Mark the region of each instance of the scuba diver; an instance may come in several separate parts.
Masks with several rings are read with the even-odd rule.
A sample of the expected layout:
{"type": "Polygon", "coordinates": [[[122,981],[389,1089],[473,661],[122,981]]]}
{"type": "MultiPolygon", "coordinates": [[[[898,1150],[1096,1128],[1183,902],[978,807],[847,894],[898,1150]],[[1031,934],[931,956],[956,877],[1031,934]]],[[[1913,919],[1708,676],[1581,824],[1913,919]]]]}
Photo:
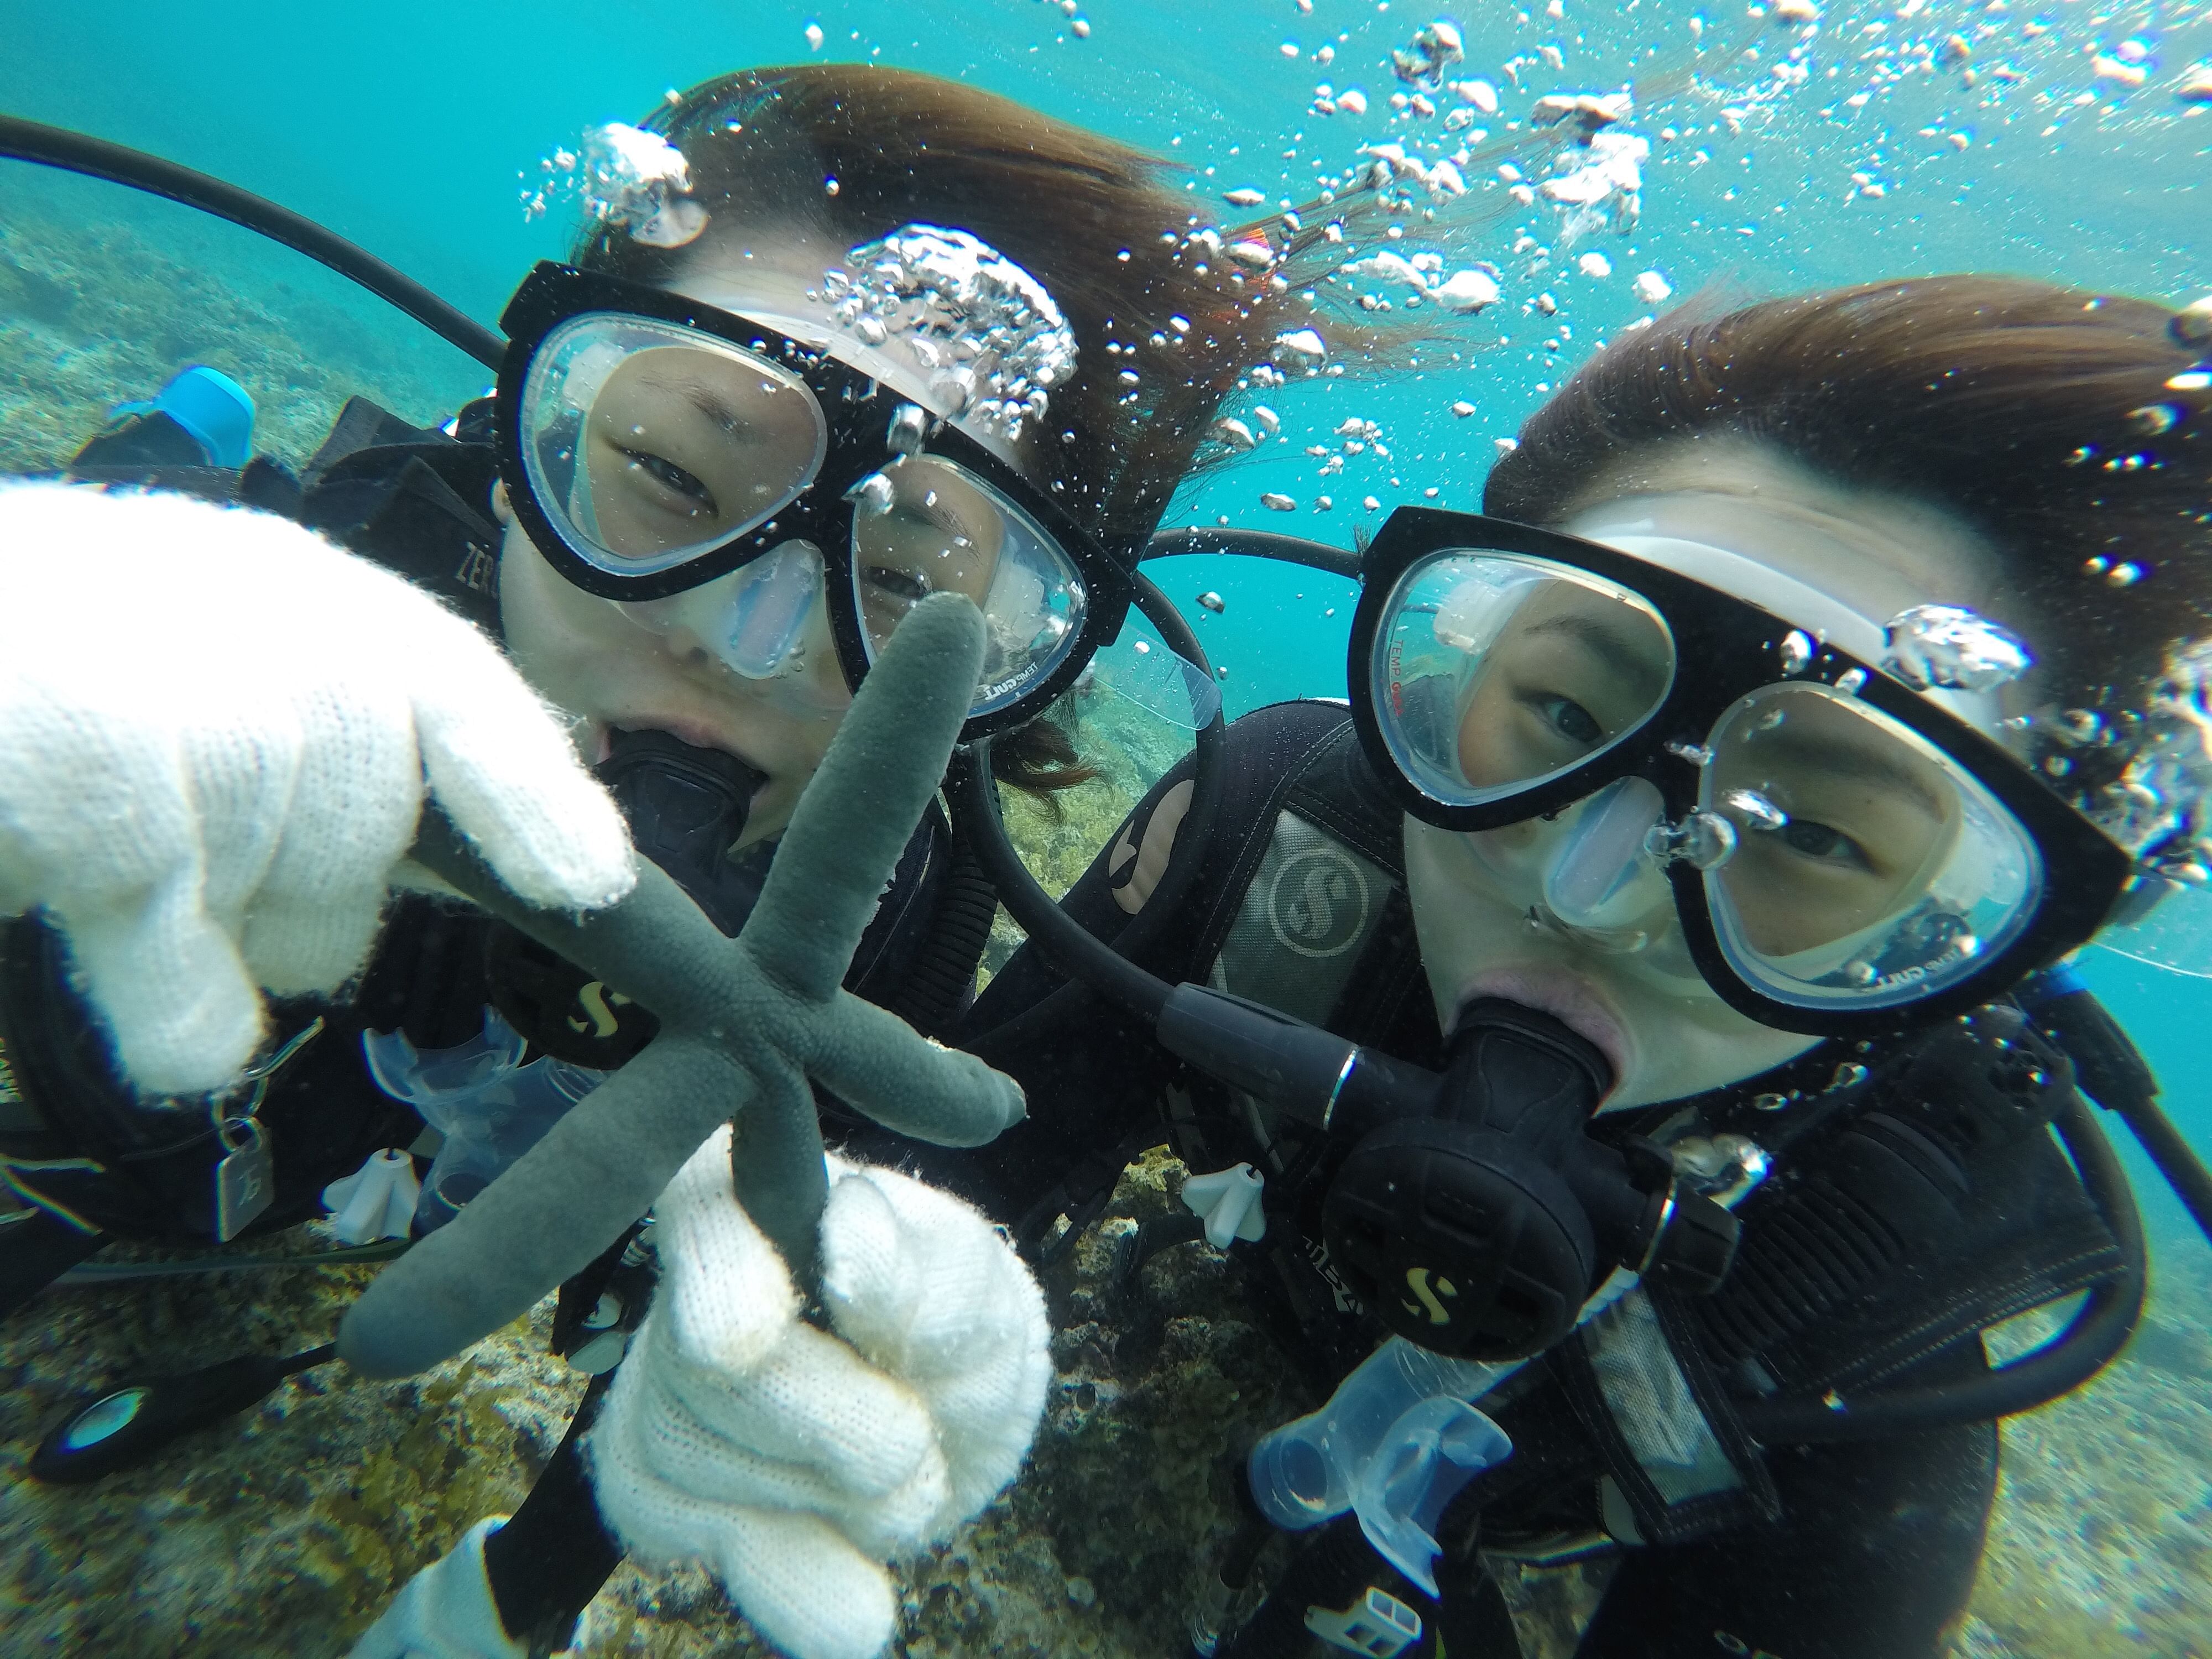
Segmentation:
{"type": "MultiPolygon", "coordinates": [[[[450,635],[402,637],[405,617],[457,613],[501,646],[622,807],[632,837],[726,933],[743,923],[795,804],[872,661],[906,613],[933,592],[963,592],[983,611],[989,644],[963,737],[992,735],[998,777],[1046,792],[1091,775],[1044,712],[1122,626],[1138,555],[1239,366],[1260,354],[1267,296],[1162,233],[1188,216],[1147,157],[974,88],[898,70],[823,65],[726,75],[586,145],[580,168],[594,223],[571,264],[538,266],[507,305],[497,393],[426,429],[356,398],[302,474],[246,454],[244,391],[197,368],[116,419],[69,467],[77,488],[20,486],[0,496],[17,547],[48,531],[170,539],[191,566],[160,656],[132,669],[200,687],[184,704],[223,730],[184,742],[207,836],[203,879],[165,925],[107,926],[137,878],[88,867],[101,796],[88,785],[26,811],[0,786],[7,931],[0,968],[0,1152],[27,1212],[4,1231],[7,1310],[117,1237],[228,1243],[295,1224],[445,1118],[447,1135],[410,1219],[417,1232],[453,1213],[519,1150],[468,1135],[468,1109],[504,1109],[527,1080],[556,1112],[651,1039],[653,1017],[498,922],[364,867],[363,780],[416,769],[414,737],[346,664],[381,657],[429,672],[450,635]],[[93,486],[186,492],[287,515],[435,595],[444,613],[373,601],[336,565],[281,581],[224,546],[224,524],[155,492],[98,501],[93,486]],[[204,658],[260,659],[273,629],[339,679],[298,738],[255,729],[253,677],[202,675],[204,658]],[[219,763],[297,741],[303,757],[289,801],[230,800],[219,763]],[[249,1097],[209,1095],[252,1060],[249,1097]]],[[[356,1651],[434,1659],[558,1647],[623,1551],[597,1516],[578,1445],[650,1281],[650,1232],[564,1287],[556,1344],[599,1373],[570,1433],[514,1522],[492,1516],[410,1584],[356,1651]]],[[[928,1032],[948,1030],[966,1003],[995,902],[970,854],[933,811],[884,891],[847,984],[928,1032]]],[[[418,718],[434,793],[481,797],[558,843],[521,787],[497,792],[499,726],[476,733],[459,694],[418,718]]],[[[88,725],[73,715],[37,729],[64,749],[88,725]]],[[[398,1201],[371,1218],[406,1230],[398,1201]]]]}
{"type": "Polygon", "coordinates": [[[1029,1091],[1030,1117],[988,1148],[918,1158],[1049,1256],[1098,1218],[1127,1160],[1164,1139],[1190,1169],[1183,1215],[1145,1223],[1124,1265],[1200,1235],[1228,1253],[1264,1322],[1327,1407],[1263,1439],[1241,1468],[1249,1510],[1193,1623],[1194,1651],[1219,1659],[1309,1653],[1517,1655],[1513,1622],[1483,1558],[1618,1560],[1578,1656],[1930,1656],[1965,1611],[1995,1493],[1999,1418],[2080,1385],[2125,1340],[2143,1295],[2141,1224],[2075,1083],[2117,1107],[2133,1049],[2063,964],[2102,928],[2191,898],[2205,870],[2212,386],[2200,345],[2159,306],[2008,278],[1954,276],[1873,284],[1660,319],[1604,347],[1531,418],[1486,481],[1484,516],[1401,508],[1364,551],[1349,703],[1286,702],[1236,722],[1196,887],[1126,960],[1100,948],[1134,926],[1195,810],[1188,763],[1163,779],[1073,888],[975,1004],[960,1039],[1029,1091]],[[2013,1315],[2085,1292],[2067,1334],[2033,1358],[1991,1370],[1980,1334],[2013,1315]],[[1299,1534],[1256,1609],[1245,1592],[1275,1526],[1299,1534]]]}

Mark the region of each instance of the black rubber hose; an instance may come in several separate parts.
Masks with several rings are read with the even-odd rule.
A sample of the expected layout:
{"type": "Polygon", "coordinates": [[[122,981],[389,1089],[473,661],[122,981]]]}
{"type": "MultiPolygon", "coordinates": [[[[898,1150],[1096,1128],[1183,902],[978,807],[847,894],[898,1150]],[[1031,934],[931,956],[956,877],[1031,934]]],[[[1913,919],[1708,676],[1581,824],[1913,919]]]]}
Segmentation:
{"type": "Polygon", "coordinates": [[[974,848],[965,826],[953,836],[944,895],[938,904],[928,935],[887,1006],[926,1036],[942,1037],[957,1020],[973,994],[976,969],[985,951],[998,907],[998,894],[974,848]]]}
{"type": "MultiPolygon", "coordinates": [[[[968,819],[976,849],[1005,905],[1030,939],[1060,970],[1151,1022],[1164,1004],[1169,987],[1115,952],[1112,946],[1088,933],[1054,902],[1024,864],[1006,832],[988,769],[987,744],[980,741],[957,756],[946,782],[952,809],[968,819]]],[[[1039,1014],[1060,993],[1056,992],[1022,1018],[1039,1014]]],[[[987,1034],[998,1047],[998,1032],[987,1034]]]]}
{"type": "MultiPolygon", "coordinates": [[[[1194,884],[1212,841],[1223,791],[1226,720],[1224,711],[1218,708],[1212,719],[1194,734],[1194,788],[1190,805],[1180,826],[1167,867],[1139,914],[1113,939],[1115,953],[1131,959],[1152,943],[1170,923],[1194,884]]],[[[1214,671],[1195,633],[1158,586],[1139,572],[1133,576],[1137,606],[1160,634],[1169,648],[1211,678],[1214,671]]]]}
{"type": "Polygon", "coordinates": [[[210,213],[292,247],[391,303],[489,368],[497,370],[505,355],[505,340],[496,331],[477,322],[391,265],[307,218],[232,185],[171,161],[105,140],[15,117],[0,115],[0,156],[26,161],[129,186],[210,213]]]}
{"type": "Polygon", "coordinates": [[[2044,1406],[2085,1383],[2115,1357],[2131,1334],[2142,1314],[2147,1279],[2146,1244],[2142,1223],[2124,1172],[2085,1102],[2076,1095],[2054,1123],[2081,1174],[2083,1182],[2120,1246],[2125,1266],[2122,1278],[2093,1289],[2064,1332],[2032,1355],[1967,1382],[1938,1386],[1893,1388],[1846,1399],[1838,1409],[1820,1400],[1792,1400],[1745,1406],[1741,1413],[1748,1432],[1764,1443],[1813,1443],[1879,1437],[1989,1420],[2044,1406]]]}
{"type": "Polygon", "coordinates": [[[2144,1097],[2130,1101],[2098,1101],[2121,1117],[2209,1241],[2212,1243],[2212,1172],[2154,1098],[2144,1097]]]}
{"type": "MultiPolygon", "coordinates": [[[[1009,914],[1069,981],[1012,1019],[964,1041],[963,1047],[1005,1052],[1031,1030],[1047,1026],[1088,988],[1094,988],[1150,1020],[1156,1018],[1170,988],[1164,981],[1132,966],[1131,961],[1169,925],[1194,886],[1209,847],[1224,787],[1225,717],[1218,708],[1212,721],[1195,733],[1192,803],[1179,827],[1167,867],[1140,912],[1109,942],[1097,939],[1066,915],[1027,869],[1006,835],[988,769],[988,746],[980,744],[956,759],[949,796],[1009,914]]],[[[1194,633],[1157,586],[1139,572],[1134,576],[1136,605],[1174,652],[1211,677],[1212,667],[1194,633]]]]}
{"type": "Polygon", "coordinates": [[[2069,969],[2052,970],[2032,982],[2022,1000],[2075,1062],[2081,1088],[2097,1103],[2122,1119],[2209,1240],[2212,1240],[2212,1172],[2157,1103],[2159,1085],[2154,1073],[2127,1032],[2069,969]]]}
{"type": "Polygon", "coordinates": [[[1279,532],[1226,527],[1192,526],[1155,532],[1140,556],[1145,560],[1175,556],[1221,554],[1265,558],[1302,564],[1356,581],[1360,579],[1361,555],[1357,551],[1279,532]]]}

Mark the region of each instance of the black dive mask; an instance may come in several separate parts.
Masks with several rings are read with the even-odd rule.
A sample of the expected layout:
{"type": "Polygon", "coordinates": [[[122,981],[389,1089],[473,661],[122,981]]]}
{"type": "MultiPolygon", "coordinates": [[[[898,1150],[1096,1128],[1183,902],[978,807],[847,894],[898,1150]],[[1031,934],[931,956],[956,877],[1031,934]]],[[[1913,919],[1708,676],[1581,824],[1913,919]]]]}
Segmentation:
{"type": "Polygon", "coordinates": [[[610,757],[595,769],[623,813],[637,850],[671,875],[724,934],[735,936],[758,899],[763,878],[727,856],[745,828],[752,799],[767,775],[726,752],[690,744],[664,731],[611,732],[610,757]]]}
{"type": "Polygon", "coordinates": [[[1738,1224],[1727,1208],[1676,1183],[1672,1158],[1656,1144],[1632,1136],[1614,1147],[1585,1133],[1613,1074],[1598,1050],[1552,1016],[1497,999],[1471,1003],[1455,1029],[1442,1075],[1376,1054],[1256,1004],[1185,984],[1170,995],[1158,1027],[1168,1048],[1350,1146],[1330,1179],[1322,1208],[1323,1235],[1333,1259],[1364,1302],[1392,1332],[1440,1353],[1488,1360],[1527,1357],[1551,1348],[1571,1332],[1583,1304],[1614,1267],[1662,1275],[1697,1294],[1717,1288],[1734,1258],[1738,1224]]]}

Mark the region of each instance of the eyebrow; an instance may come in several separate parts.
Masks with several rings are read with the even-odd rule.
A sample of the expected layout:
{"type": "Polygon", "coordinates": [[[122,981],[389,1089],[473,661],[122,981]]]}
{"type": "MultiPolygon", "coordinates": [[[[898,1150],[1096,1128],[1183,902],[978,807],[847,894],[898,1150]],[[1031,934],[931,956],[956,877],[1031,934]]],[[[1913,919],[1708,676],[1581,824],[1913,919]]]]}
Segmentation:
{"type": "Polygon", "coordinates": [[[1938,821],[1948,817],[1946,807],[1919,775],[1885,754],[1846,742],[1785,735],[1779,730],[1754,734],[1771,741],[1760,744],[1760,759],[1789,758],[1831,777],[1887,786],[1912,798],[1938,821]]]}
{"type": "Polygon", "coordinates": [[[1573,637],[1595,654],[1639,657],[1644,654],[1642,647],[1649,643],[1649,635],[1638,640],[1597,617],[1570,612],[1540,622],[1526,630],[1523,638],[1551,634],[1564,634],[1573,637]]]}
{"type": "Polygon", "coordinates": [[[751,424],[713,389],[696,380],[672,380],[642,374],[638,377],[637,385],[675,394],[691,404],[696,410],[732,435],[749,430],[751,424]]]}

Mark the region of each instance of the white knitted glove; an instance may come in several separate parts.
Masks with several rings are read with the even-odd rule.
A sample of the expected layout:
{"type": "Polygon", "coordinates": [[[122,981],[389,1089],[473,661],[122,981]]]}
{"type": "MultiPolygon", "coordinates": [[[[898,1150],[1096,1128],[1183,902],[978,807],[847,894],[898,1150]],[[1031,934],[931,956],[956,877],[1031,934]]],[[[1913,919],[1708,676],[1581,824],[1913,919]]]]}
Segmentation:
{"type": "Polygon", "coordinates": [[[507,1634],[499,1620],[483,1556],[484,1540],[506,1518],[494,1516],[473,1525],[449,1554],[415,1575],[349,1651],[349,1659],[526,1659],[526,1647],[507,1634]]]}
{"type": "Polygon", "coordinates": [[[283,518],[182,496],[38,483],[0,487],[0,917],[43,905],[67,937],[92,1002],[109,1024],[124,1071],[149,1094],[193,1094],[223,1086],[246,1067],[264,1034],[259,986],[281,995],[332,992],[361,969],[412,838],[427,789],[513,891],[538,906],[592,909],[617,900],[635,879],[627,836],[614,804],[581,765],[562,727],[489,639],[420,590],[283,518]]]}
{"type": "Polygon", "coordinates": [[[711,1568],[759,1632],[798,1659],[870,1659],[895,1633],[896,1599],[882,1563],[943,1539],[987,1504],[1018,1473],[1041,1417],[1052,1370],[1042,1295],[1017,1255],[981,1214],[958,1200],[892,1170],[830,1162],[831,1188],[821,1229],[823,1291],[836,1336],[798,1319],[798,1298],[781,1260],[732,1197],[726,1127],[691,1158],[654,1207],[663,1284],[586,1442],[602,1516],[635,1556],[661,1563],[698,1560],[711,1568]]]}

